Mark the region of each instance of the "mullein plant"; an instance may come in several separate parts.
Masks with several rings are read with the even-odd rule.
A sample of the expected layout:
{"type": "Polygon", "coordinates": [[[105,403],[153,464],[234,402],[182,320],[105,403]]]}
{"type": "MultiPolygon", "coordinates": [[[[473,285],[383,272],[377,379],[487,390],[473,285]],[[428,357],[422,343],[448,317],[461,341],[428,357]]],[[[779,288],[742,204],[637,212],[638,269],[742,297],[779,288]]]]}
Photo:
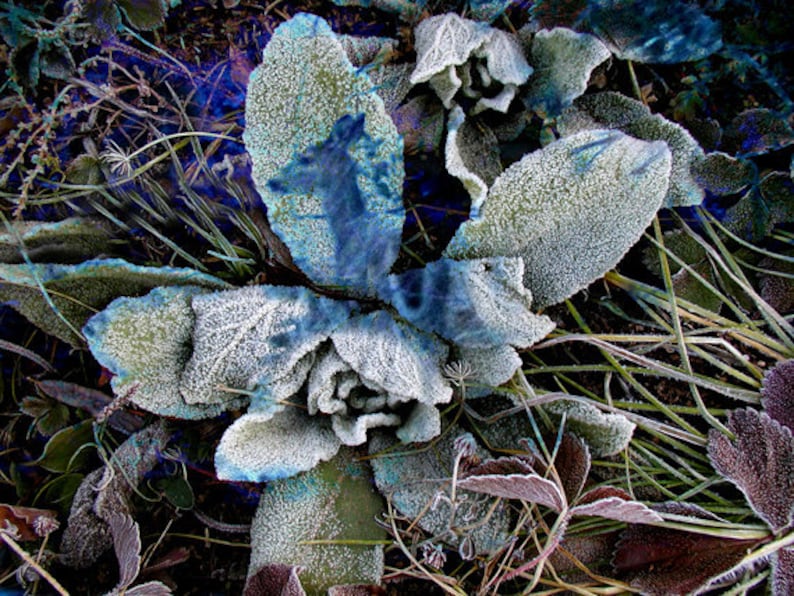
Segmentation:
{"type": "MultiPolygon", "coordinates": [[[[95,359],[111,373],[115,395],[159,416],[198,419],[247,408],[225,432],[215,453],[216,472],[224,480],[267,482],[252,529],[251,584],[299,582],[311,593],[339,584],[379,584],[382,576],[384,533],[372,520],[382,511],[382,494],[408,517],[434,510],[417,523],[468,557],[500,551],[510,542],[511,512],[500,499],[522,499],[543,505],[558,513],[560,533],[574,515],[595,515],[622,521],[658,523],[661,515],[621,493],[582,491],[592,452],[607,456],[625,448],[635,425],[620,415],[580,404],[556,412],[591,429],[585,440],[566,435],[564,448],[576,453],[577,470],[549,481],[554,457],[491,460],[491,452],[441,416],[458,394],[480,402],[514,377],[522,366],[520,354],[554,330],[554,321],[536,310],[563,301],[612,269],[641,236],[660,208],[699,205],[711,181],[735,165],[732,156],[705,154],[684,128],[651,113],[642,103],[605,93],[583,96],[593,69],[614,55],[652,62],[694,59],[719,48],[719,38],[702,14],[692,20],[710,34],[699,40],[684,36],[683,44],[698,51],[669,55],[672,48],[633,43],[635,32],[604,32],[609,20],[595,10],[591,34],[561,28],[513,33],[450,13],[426,18],[416,28],[416,64],[390,63],[397,40],[337,35],[321,17],[300,13],[276,29],[248,86],[244,139],[254,167],[252,175],[270,223],[312,286],[252,285],[240,288],[193,269],[143,267],[107,258],[77,265],[29,262],[0,267],[0,297],[47,330],[77,346],[86,341],[95,359]],[[397,267],[406,216],[403,198],[404,156],[409,150],[442,152],[449,175],[459,180],[470,197],[469,216],[437,259],[419,267],[397,267]],[[545,138],[512,164],[504,161],[502,147],[520,136],[534,113],[557,127],[559,139],[545,138]],[[444,145],[405,147],[408,128],[421,128],[426,105],[443,109],[444,145]],[[461,461],[474,456],[489,463],[455,483],[461,461]],[[452,495],[444,497],[448,479],[412,492],[403,489],[422,480],[448,478],[453,471],[452,495]],[[433,461],[400,450],[433,442],[433,461]],[[469,497],[464,508],[455,496],[458,488],[469,497]],[[359,460],[368,447],[372,465],[359,460]]],[[[49,233],[10,226],[10,242],[47,245],[49,233]]],[[[476,3],[490,21],[506,3],[476,3]]],[[[526,427],[503,441],[516,447],[526,427]]],[[[539,556],[548,557],[561,535],[539,556]]]]}

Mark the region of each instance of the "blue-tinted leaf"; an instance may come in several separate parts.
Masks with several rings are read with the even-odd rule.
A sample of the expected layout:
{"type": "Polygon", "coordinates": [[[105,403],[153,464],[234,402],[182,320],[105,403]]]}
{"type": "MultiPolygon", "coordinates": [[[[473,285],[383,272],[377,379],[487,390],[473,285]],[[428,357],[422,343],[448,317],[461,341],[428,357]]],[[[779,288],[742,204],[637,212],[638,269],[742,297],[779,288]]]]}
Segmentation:
{"type": "Polygon", "coordinates": [[[794,512],[794,441],[791,430],[771,418],[766,413],[748,409],[735,410],[730,413],[727,426],[736,437],[733,441],[715,429],[709,432],[708,455],[717,472],[730,481],[740,489],[755,512],[776,532],[791,525],[794,512]]]}
{"type": "Polygon", "coordinates": [[[402,274],[390,276],[381,289],[380,296],[395,306],[403,317],[419,328],[434,332],[458,345],[469,348],[490,348],[508,344],[518,347],[527,347],[546,336],[554,327],[553,321],[544,316],[535,315],[531,308],[531,295],[522,285],[523,264],[519,258],[492,258],[461,261],[443,259],[427,264],[424,268],[410,270],[402,274]]]}
{"type": "Polygon", "coordinates": [[[705,15],[698,6],[681,0],[666,1],[660,0],[590,0],[585,17],[591,27],[619,58],[647,63],[674,63],[698,60],[706,57],[720,49],[722,42],[718,23],[705,15]]]}
{"type": "Polygon", "coordinates": [[[0,263],[22,263],[24,259],[19,244],[20,239],[28,258],[34,262],[52,262],[65,263],[81,261],[94,255],[108,252],[110,248],[110,230],[102,222],[85,218],[72,217],[57,222],[15,221],[7,223],[8,230],[0,228],[0,263]]]}
{"type": "Polygon", "coordinates": [[[749,189],[736,204],[726,210],[724,217],[723,224],[735,233],[754,241],[758,241],[770,234],[776,225],[794,221],[794,181],[787,173],[776,171],[768,173],[755,187],[749,189]]]}
{"type": "MultiPolygon", "coordinates": [[[[385,532],[375,523],[382,510],[382,498],[373,490],[368,465],[355,459],[352,450],[344,448],[336,458],[298,476],[269,483],[263,493],[251,529],[251,554],[249,576],[265,565],[280,564],[303,568],[299,579],[309,594],[324,594],[332,585],[352,583],[379,584],[383,570],[383,547],[375,542],[385,539],[385,532]]],[[[290,448],[301,448],[300,442],[291,439],[290,448]]]]}
{"type": "Polygon", "coordinates": [[[780,149],[794,143],[794,131],[784,115],[765,108],[754,108],[742,112],[736,116],[726,128],[723,137],[722,146],[725,151],[744,157],[759,155],[780,149]]]}
{"type": "Polygon", "coordinates": [[[321,417],[310,417],[297,407],[288,406],[274,413],[250,411],[238,419],[225,432],[215,453],[215,466],[218,477],[225,480],[261,482],[290,477],[313,468],[320,462],[330,460],[338,451],[342,444],[331,428],[329,419],[321,417]]]}
{"type": "Polygon", "coordinates": [[[77,265],[44,264],[24,265],[12,265],[0,264],[0,301],[6,302],[43,330],[76,346],[82,344],[82,338],[73,330],[79,330],[91,316],[119,296],[139,296],[158,286],[193,285],[216,289],[227,288],[228,284],[212,276],[200,273],[194,270],[168,267],[145,267],[134,265],[120,259],[96,259],[77,265]],[[44,297],[39,288],[39,282],[49,291],[49,300],[44,297]],[[60,316],[52,308],[56,308],[60,316]]]}
{"type": "Polygon", "coordinates": [[[766,413],[773,419],[794,432],[794,360],[786,360],[777,364],[765,375],[761,391],[762,404],[766,413]]]}
{"type": "Polygon", "coordinates": [[[268,209],[270,222],[289,247],[296,262],[316,283],[349,286],[365,294],[370,280],[388,271],[399,244],[404,214],[402,205],[403,161],[402,140],[367,74],[351,65],[338,38],[324,20],[312,15],[300,14],[278,27],[263,53],[263,62],[251,75],[246,102],[246,129],[243,136],[253,164],[253,179],[268,209]]]}
{"type": "Polygon", "coordinates": [[[379,143],[372,140],[364,130],[364,114],[356,116],[345,115],[336,122],[328,139],[292,161],[267,185],[276,204],[272,216],[273,228],[289,247],[296,264],[316,282],[355,290],[362,294],[370,294],[375,284],[387,275],[399,252],[404,214],[401,199],[388,179],[388,164],[376,162],[379,143]]]}

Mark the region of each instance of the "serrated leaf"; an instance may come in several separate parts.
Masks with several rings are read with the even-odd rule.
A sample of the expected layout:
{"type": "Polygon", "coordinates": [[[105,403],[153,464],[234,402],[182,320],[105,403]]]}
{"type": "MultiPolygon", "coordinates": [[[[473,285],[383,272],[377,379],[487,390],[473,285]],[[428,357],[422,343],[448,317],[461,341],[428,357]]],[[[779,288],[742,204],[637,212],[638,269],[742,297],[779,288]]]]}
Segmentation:
{"type": "Polygon", "coordinates": [[[115,591],[121,591],[128,587],[136,578],[140,570],[141,560],[141,541],[139,524],[127,513],[118,512],[109,516],[107,521],[113,538],[113,544],[119,566],[119,579],[115,591]]]}
{"type": "Polygon", "coordinates": [[[87,445],[91,445],[94,441],[93,428],[93,420],[89,419],[63,429],[54,434],[45,445],[42,455],[30,465],[37,465],[49,471],[63,473],[81,469],[86,465],[91,455],[91,450],[84,449],[87,445]]]}
{"type": "Polygon", "coordinates": [[[545,118],[555,118],[577,98],[585,92],[592,71],[611,56],[605,45],[592,35],[581,33],[565,28],[555,28],[551,30],[540,30],[533,38],[531,49],[531,58],[534,70],[522,99],[528,108],[535,111],[545,118]]]}
{"type": "Polygon", "coordinates": [[[524,285],[529,288],[537,307],[559,302],[586,286],[612,268],[638,239],[661,205],[667,189],[671,158],[665,143],[639,141],[615,131],[587,131],[564,138],[526,156],[499,176],[490,190],[479,220],[465,222],[458,230],[444,253],[455,259],[500,256],[520,256],[524,262],[524,285]]]}
{"type": "Polygon", "coordinates": [[[68,80],[74,73],[76,65],[68,47],[62,40],[50,40],[46,41],[39,39],[39,61],[41,73],[49,77],[61,80],[68,80]]]}
{"type": "Polygon", "coordinates": [[[383,546],[371,542],[385,539],[385,533],[374,521],[382,509],[382,500],[371,487],[368,466],[356,460],[352,451],[345,447],[333,460],[319,465],[312,470],[298,476],[269,483],[263,493],[251,529],[251,557],[249,571],[249,577],[265,565],[278,564],[302,567],[301,582],[308,593],[323,593],[332,586],[342,583],[380,583],[383,567],[383,546]]]}
{"type": "Polygon", "coordinates": [[[794,360],[787,360],[778,363],[764,375],[761,391],[761,402],[766,413],[773,419],[790,430],[794,431],[794,360]]]}
{"type": "Polygon", "coordinates": [[[165,267],[145,267],[134,265],[120,259],[98,259],[84,262],[78,265],[42,264],[26,265],[0,264],[0,301],[7,303],[43,330],[75,346],[82,346],[82,339],[67,323],[78,331],[91,316],[119,296],[134,296],[141,295],[158,286],[189,284],[218,289],[229,287],[226,283],[214,277],[189,269],[165,267]],[[40,293],[39,282],[49,292],[49,301],[40,293]],[[59,312],[60,316],[55,313],[51,305],[59,312]]]}
{"type": "MultiPolygon", "coordinates": [[[[737,540],[651,526],[643,524],[629,526],[622,534],[615,551],[613,565],[616,571],[622,574],[632,586],[646,594],[657,596],[691,593],[708,584],[710,580],[734,568],[752,547],[758,544],[758,540],[737,540]]],[[[699,507],[683,503],[666,503],[654,506],[656,512],[670,513],[714,520],[720,520],[699,507]]]]}
{"type": "Polygon", "coordinates": [[[536,474],[518,474],[500,475],[485,475],[469,476],[458,481],[458,488],[508,499],[515,499],[540,504],[559,512],[566,508],[567,502],[559,487],[553,482],[536,474]]]}
{"type": "Polygon", "coordinates": [[[709,432],[708,455],[716,471],[740,489],[755,512],[775,533],[792,524],[794,512],[794,441],[791,430],[773,419],[765,413],[749,409],[741,409],[730,412],[727,427],[735,436],[733,441],[715,429],[709,432]]]}
{"type": "Polygon", "coordinates": [[[402,203],[403,164],[401,139],[366,73],[352,66],[335,34],[322,18],[301,13],[277,28],[263,53],[263,62],[251,75],[246,103],[246,129],[243,136],[253,164],[253,177],[274,229],[288,245],[295,261],[316,283],[349,286],[366,295],[371,279],[388,270],[399,246],[404,213],[402,203]],[[383,252],[363,246],[362,242],[376,242],[383,252]],[[334,168],[326,167],[330,159],[334,168]]]}
{"type": "Polygon", "coordinates": [[[791,594],[794,589],[794,549],[788,548],[781,548],[772,556],[770,564],[772,571],[771,593],[776,594],[791,594]]]}
{"type": "Polygon", "coordinates": [[[424,268],[411,270],[399,275],[390,276],[380,292],[381,297],[395,306],[400,315],[420,329],[434,332],[457,345],[466,348],[496,348],[507,344],[521,348],[527,347],[546,336],[555,326],[547,317],[534,314],[531,306],[532,296],[522,285],[523,265],[521,259],[497,257],[463,261],[443,259],[427,264],[424,268]]]}

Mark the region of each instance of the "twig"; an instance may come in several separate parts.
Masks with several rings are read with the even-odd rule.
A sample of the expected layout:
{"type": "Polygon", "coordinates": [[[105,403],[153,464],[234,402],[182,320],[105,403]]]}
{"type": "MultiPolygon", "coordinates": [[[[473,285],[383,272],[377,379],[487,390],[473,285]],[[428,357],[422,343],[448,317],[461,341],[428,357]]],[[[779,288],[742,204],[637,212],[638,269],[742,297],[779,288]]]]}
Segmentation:
{"type": "Polygon", "coordinates": [[[49,583],[56,592],[62,596],[69,596],[69,592],[48,572],[44,569],[5,531],[0,531],[0,539],[12,550],[43,578],[49,583]]]}

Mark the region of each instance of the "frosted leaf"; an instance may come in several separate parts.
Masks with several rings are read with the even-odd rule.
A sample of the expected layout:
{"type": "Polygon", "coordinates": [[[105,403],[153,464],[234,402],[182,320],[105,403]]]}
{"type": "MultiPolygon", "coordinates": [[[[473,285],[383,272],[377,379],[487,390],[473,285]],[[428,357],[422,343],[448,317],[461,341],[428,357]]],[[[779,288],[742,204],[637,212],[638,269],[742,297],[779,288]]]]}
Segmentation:
{"type": "Polygon", "coordinates": [[[301,567],[276,563],[267,563],[257,570],[251,570],[247,579],[243,596],[260,596],[266,594],[276,594],[280,596],[307,596],[298,576],[303,571],[301,567]]]}
{"type": "Polygon", "coordinates": [[[467,397],[479,396],[480,392],[488,393],[492,387],[496,387],[509,381],[522,364],[521,358],[513,347],[504,345],[487,348],[473,348],[457,347],[457,357],[471,366],[473,371],[473,377],[466,383],[474,386],[475,396],[471,390],[467,390],[467,397]]]}
{"type": "Polygon", "coordinates": [[[438,436],[441,431],[441,416],[437,407],[420,402],[415,404],[403,424],[396,430],[395,435],[404,443],[422,443],[427,442],[438,436]]]}
{"type": "Polygon", "coordinates": [[[733,441],[715,429],[709,432],[708,455],[716,471],[740,489],[753,509],[769,526],[776,533],[792,524],[794,512],[794,439],[789,428],[772,419],[765,413],[749,409],[741,409],[730,412],[727,426],[736,437],[733,441]]]}
{"type": "Polygon", "coordinates": [[[480,113],[487,109],[493,110],[505,114],[508,112],[510,105],[515,97],[517,90],[517,86],[508,83],[498,94],[492,97],[481,97],[472,109],[470,114],[475,115],[480,113]]]}
{"type": "Polygon", "coordinates": [[[417,61],[415,69],[411,76],[411,83],[415,85],[427,81],[448,68],[464,64],[475,50],[485,42],[493,30],[485,24],[462,18],[452,12],[446,14],[433,16],[422,21],[415,29],[415,46],[417,54],[417,61]]]}
{"type": "Polygon", "coordinates": [[[445,117],[443,108],[429,95],[422,95],[412,99],[395,110],[392,115],[398,130],[404,139],[406,153],[424,152],[433,153],[441,146],[441,141],[444,130],[445,117]]]}
{"type": "Polygon", "coordinates": [[[94,313],[102,309],[114,299],[120,296],[139,296],[158,286],[193,285],[217,289],[228,288],[228,284],[210,275],[203,274],[194,270],[168,267],[145,267],[134,265],[120,259],[97,259],[84,262],[78,265],[38,264],[29,265],[0,264],[0,302],[6,302],[41,329],[74,346],[81,346],[83,338],[77,335],[62,318],[57,315],[40,291],[38,281],[48,290],[51,304],[78,331],[94,313]]]}
{"type": "Polygon", "coordinates": [[[553,321],[544,316],[534,314],[531,308],[532,297],[522,284],[523,265],[519,258],[491,258],[461,261],[443,259],[427,264],[424,268],[411,270],[399,275],[390,276],[380,292],[381,297],[395,306],[400,315],[421,329],[432,331],[460,346],[471,348],[487,348],[508,344],[518,347],[527,347],[546,336],[554,327],[553,321]]]}
{"type": "Polygon", "coordinates": [[[566,428],[585,441],[591,453],[596,457],[613,455],[625,449],[631,439],[636,425],[621,414],[615,413],[605,413],[594,406],[585,403],[566,401],[558,401],[542,405],[543,409],[554,417],[566,416],[566,428]]]}
{"type": "Polygon", "coordinates": [[[722,140],[722,148],[726,151],[742,157],[761,155],[784,148],[794,143],[794,130],[786,118],[779,113],[766,108],[752,108],[744,111],[737,115],[725,129],[722,140]]]}
{"type": "Polygon", "coordinates": [[[317,283],[346,285],[346,275],[352,273],[355,289],[366,287],[369,262],[358,263],[359,256],[377,255],[388,270],[399,246],[403,217],[401,194],[403,178],[402,141],[367,75],[351,65],[338,38],[324,20],[313,15],[299,14],[277,28],[263,53],[263,62],[251,75],[246,103],[246,127],[244,139],[252,160],[253,178],[266,205],[273,228],[287,244],[296,263],[317,283]],[[367,234],[346,236],[352,230],[351,217],[366,225],[367,234]],[[374,238],[383,251],[354,251],[374,238]],[[357,257],[347,272],[345,255],[357,257]],[[327,166],[329,160],[335,162],[330,175],[327,166]]]}
{"type": "Polygon", "coordinates": [[[743,190],[752,183],[756,175],[756,169],[753,163],[748,160],[738,159],[721,152],[713,152],[706,155],[703,160],[697,160],[692,163],[691,170],[697,184],[706,190],[714,194],[725,195],[737,193],[743,190]]]}
{"type": "MultiPolygon", "coordinates": [[[[301,567],[300,581],[308,594],[324,594],[333,585],[348,583],[380,584],[383,568],[383,546],[349,543],[356,541],[372,541],[385,539],[385,532],[374,522],[382,510],[382,500],[373,489],[367,464],[357,461],[352,450],[344,447],[333,460],[319,465],[310,471],[291,478],[270,482],[263,492],[251,529],[251,552],[249,578],[263,566],[275,563],[301,567]]],[[[291,441],[292,447],[300,446],[299,442],[291,441]]]]}
{"type": "MultiPolygon", "coordinates": [[[[192,303],[196,319],[193,336],[193,354],[182,376],[181,389],[187,403],[215,403],[228,399],[228,393],[216,388],[222,386],[246,390],[262,389],[291,374],[302,358],[317,348],[335,328],[349,317],[351,307],[349,303],[318,296],[304,287],[268,286],[260,285],[197,297],[192,303]]],[[[293,379],[289,385],[300,385],[300,379],[293,379]]]]}
{"type": "Polygon", "coordinates": [[[377,311],[371,314],[355,317],[330,335],[335,348],[340,357],[358,374],[364,384],[379,393],[387,394],[391,408],[402,402],[418,401],[429,405],[447,403],[451,400],[452,390],[442,376],[440,370],[448,355],[448,349],[442,342],[414,328],[396,321],[386,311],[377,311]]]}
{"type": "Polygon", "coordinates": [[[609,487],[600,487],[587,492],[570,511],[570,516],[595,516],[630,523],[652,524],[664,521],[662,516],[651,508],[637,501],[631,500],[627,494],[609,487]]]}
{"type": "Polygon", "coordinates": [[[349,409],[344,399],[347,395],[339,395],[338,384],[341,384],[340,376],[355,375],[353,369],[343,360],[339,356],[334,348],[330,345],[329,349],[325,349],[319,356],[309,375],[307,391],[308,397],[307,401],[308,413],[313,416],[320,412],[326,414],[346,413],[349,409]]]}
{"type": "Polygon", "coordinates": [[[319,462],[331,459],[337,452],[341,444],[326,418],[308,416],[297,407],[288,406],[277,412],[265,412],[249,411],[234,422],[224,433],[215,453],[215,466],[218,479],[251,482],[263,482],[292,476],[315,467],[319,462]]]}
{"type": "Polygon", "coordinates": [[[375,413],[362,414],[354,417],[349,417],[339,414],[331,416],[332,428],[343,445],[355,446],[364,444],[367,440],[367,431],[371,428],[394,426],[399,426],[402,422],[399,415],[381,412],[375,413]]]}
{"type": "Polygon", "coordinates": [[[489,28],[490,34],[474,52],[475,56],[486,60],[488,74],[495,80],[505,85],[512,85],[519,86],[525,84],[533,72],[533,68],[527,62],[517,38],[511,34],[496,28],[489,28]]]}
{"type": "Polygon", "coordinates": [[[794,183],[787,172],[773,171],[767,174],[754,186],[747,191],[738,202],[726,210],[722,223],[733,232],[754,241],[759,241],[771,233],[774,227],[779,224],[784,224],[794,221],[794,183]]]}
{"type": "Polygon", "coordinates": [[[204,403],[187,404],[181,395],[179,381],[190,356],[192,334],[195,318],[190,305],[193,298],[208,291],[199,287],[184,286],[156,288],[141,298],[119,298],[89,320],[83,330],[90,349],[97,362],[115,375],[110,382],[116,396],[130,395],[133,403],[142,408],[160,415],[188,419],[212,417],[240,402],[231,396],[212,405],[204,403]]]}
{"type": "Polygon", "coordinates": [[[567,505],[565,497],[555,483],[536,474],[484,474],[464,478],[458,481],[458,488],[508,499],[518,499],[546,506],[558,512],[562,511],[567,505]]]}
{"type": "Polygon", "coordinates": [[[0,227],[0,263],[22,263],[23,259],[19,244],[21,240],[28,258],[34,262],[52,261],[57,262],[71,262],[107,252],[111,249],[109,227],[101,220],[94,220],[86,218],[72,217],[57,222],[15,221],[8,222],[5,226],[15,228],[12,232],[0,227]]]}
{"type": "Polygon", "coordinates": [[[706,57],[720,49],[722,42],[718,23],[705,15],[699,7],[680,0],[673,2],[624,2],[620,0],[597,0],[588,3],[586,18],[592,28],[619,58],[638,62],[667,64],[699,60],[706,57]]]}
{"type": "MultiPolygon", "coordinates": [[[[495,503],[495,498],[484,495],[469,494],[467,499],[460,502],[453,520],[448,500],[442,499],[439,495],[449,494],[449,481],[457,451],[454,446],[454,440],[464,432],[454,426],[426,448],[413,452],[391,452],[389,448],[406,449],[382,433],[375,435],[369,442],[369,452],[376,457],[370,460],[378,489],[385,496],[391,500],[397,510],[431,535],[436,536],[456,548],[461,538],[449,531],[451,527],[472,527],[465,533],[471,537],[479,554],[492,552],[504,547],[509,538],[511,523],[509,510],[505,502],[495,503]]],[[[490,454],[477,443],[474,455],[484,459],[490,454]]]]}
{"type": "Polygon", "coordinates": [[[583,288],[613,267],[639,238],[658,210],[667,192],[671,155],[664,143],[640,141],[618,131],[584,131],[564,138],[526,156],[499,176],[490,190],[479,220],[466,222],[457,230],[444,255],[457,259],[500,256],[520,256],[524,262],[524,283],[530,290],[537,307],[557,303],[583,288]]]}
{"type": "Polygon", "coordinates": [[[337,121],[328,139],[295,159],[267,184],[270,192],[268,202],[273,228],[289,247],[295,263],[317,283],[345,287],[362,295],[370,295],[376,282],[388,273],[399,252],[404,214],[400,189],[395,188],[395,179],[389,176],[389,164],[377,161],[380,143],[366,135],[364,114],[354,117],[346,114],[337,121]]]}
{"type": "Polygon", "coordinates": [[[492,22],[502,14],[515,0],[468,0],[468,14],[475,20],[487,22],[492,22]]]}
{"type": "Polygon", "coordinates": [[[706,157],[701,147],[686,129],[658,114],[651,114],[649,109],[641,102],[614,92],[603,92],[582,97],[576,100],[571,108],[564,111],[557,123],[559,132],[564,137],[587,129],[617,129],[633,137],[648,141],[664,141],[669,147],[672,157],[669,189],[665,202],[666,207],[688,206],[697,205],[702,202],[704,194],[693,171],[701,166],[706,157]]]}
{"type": "Polygon", "coordinates": [[[791,594],[794,589],[794,549],[790,548],[781,548],[771,558],[772,579],[771,590],[771,594],[791,594]]]}
{"type": "Polygon", "coordinates": [[[542,30],[535,34],[531,48],[531,57],[534,68],[534,72],[524,96],[524,101],[528,108],[537,112],[544,118],[555,118],[578,97],[584,93],[593,69],[611,56],[609,50],[594,36],[564,28],[555,28],[551,30],[542,30]]]}
{"type": "Polygon", "coordinates": [[[428,81],[430,86],[439,98],[446,109],[451,109],[453,106],[453,99],[463,85],[463,80],[458,71],[465,72],[462,67],[458,67],[450,65],[438,73],[433,75],[428,81]]]}
{"type": "Polygon", "coordinates": [[[773,419],[794,432],[794,360],[787,360],[778,363],[770,370],[766,374],[763,381],[761,392],[762,404],[766,413],[773,419]]]}
{"type": "Polygon", "coordinates": [[[335,5],[342,6],[356,6],[366,8],[373,8],[396,14],[404,21],[410,22],[416,19],[424,9],[427,4],[428,0],[332,0],[335,5]]]}
{"type": "Polygon", "coordinates": [[[393,112],[398,108],[410,91],[412,86],[409,79],[414,66],[408,62],[403,64],[385,64],[376,68],[367,69],[367,72],[377,94],[383,100],[385,111],[393,116],[393,112]]]}
{"type": "Polygon", "coordinates": [[[486,125],[473,125],[467,122],[463,111],[459,106],[455,106],[449,116],[445,149],[445,166],[449,174],[459,179],[463,184],[471,198],[471,208],[470,217],[476,218],[488,192],[488,188],[502,172],[498,143],[495,135],[486,125]]]}
{"type": "Polygon", "coordinates": [[[395,51],[400,41],[389,37],[369,36],[345,35],[338,35],[337,37],[348,59],[352,65],[359,68],[368,65],[377,59],[385,58],[389,54],[395,51]]]}

